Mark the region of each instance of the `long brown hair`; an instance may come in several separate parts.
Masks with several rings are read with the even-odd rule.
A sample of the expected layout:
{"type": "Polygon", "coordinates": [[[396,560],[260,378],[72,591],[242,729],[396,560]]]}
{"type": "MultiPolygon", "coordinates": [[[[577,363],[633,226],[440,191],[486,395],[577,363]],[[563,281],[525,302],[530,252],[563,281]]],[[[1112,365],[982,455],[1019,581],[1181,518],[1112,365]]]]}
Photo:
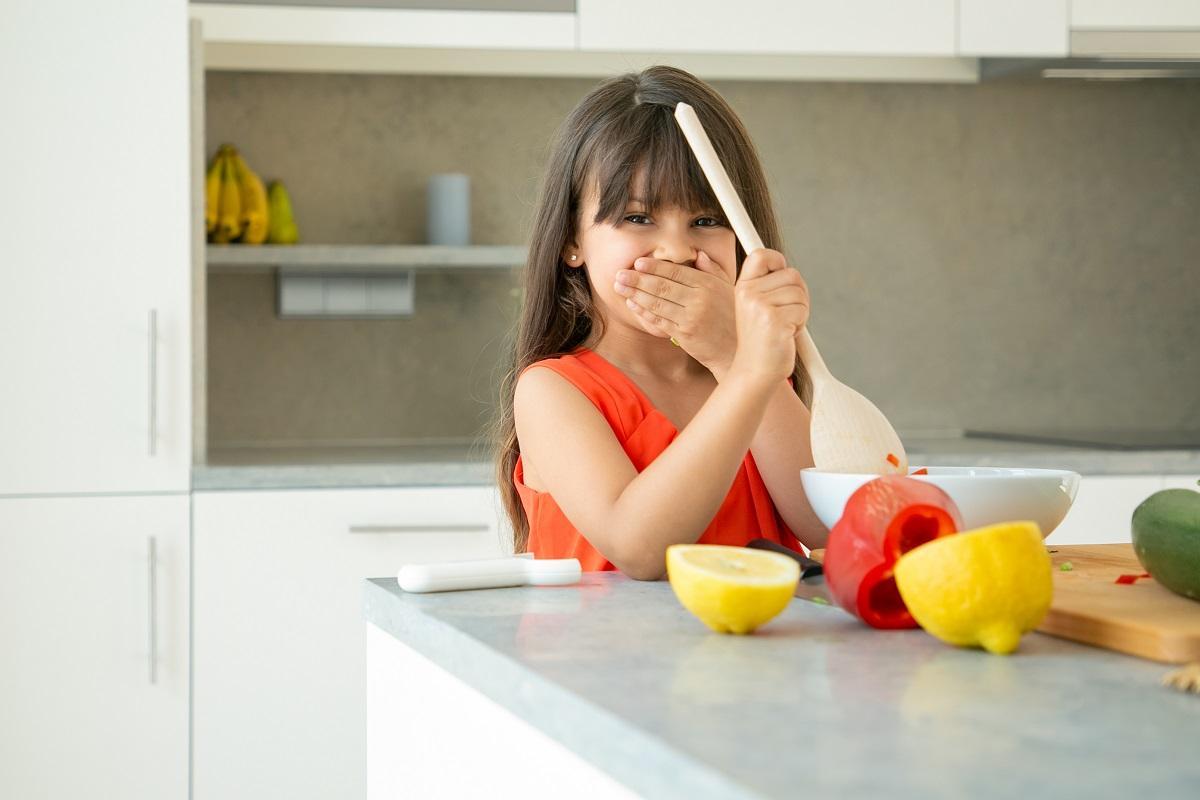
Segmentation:
{"type": "MultiPolygon", "coordinates": [[[[525,368],[538,361],[572,352],[588,340],[601,320],[594,310],[586,270],[568,267],[561,257],[567,243],[576,237],[583,198],[588,187],[599,187],[599,208],[593,223],[615,224],[626,209],[633,179],[644,166],[644,196],[649,212],[664,207],[719,210],[720,206],[672,115],[679,101],[693,106],[767,249],[782,250],[782,242],[764,174],[756,150],[736,113],[712,87],[685,71],[663,65],[606,80],[587,94],[565,119],[554,139],[541,190],[524,272],[524,298],[512,350],[511,368],[503,380],[495,432],[497,478],[505,508],[513,528],[515,553],[525,551],[530,527],[514,485],[514,469],[520,453],[513,414],[515,382],[525,368]]],[[[793,383],[802,399],[810,396],[807,377],[798,360],[793,383]]],[[[738,243],[736,254],[738,272],[746,254],[738,243]]]]}

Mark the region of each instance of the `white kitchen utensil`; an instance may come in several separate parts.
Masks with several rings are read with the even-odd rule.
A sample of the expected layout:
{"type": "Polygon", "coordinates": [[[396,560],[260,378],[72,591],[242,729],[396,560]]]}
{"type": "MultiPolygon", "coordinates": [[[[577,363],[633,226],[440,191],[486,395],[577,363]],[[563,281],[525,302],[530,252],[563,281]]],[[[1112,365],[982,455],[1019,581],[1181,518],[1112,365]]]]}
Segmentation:
{"type": "Polygon", "coordinates": [[[537,585],[542,586],[575,584],[581,579],[581,565],[577,558],[539,560],[526,557],[516,557],[453,562],[404,565],[399,571],[397,578],[400,588],[408,592],[418,593],[537,585]]]}
{"type": "MultiPolygon", "coordinates": [[[[796,335],[797,351],[813,383],[813,404],[811,416],[810,437],[815,464],[818,469],[829,472],[887,474],[907,474],[907,456],[899,437],[880,410],[860,393],[836,380],[825,365],[806,327],[796,335]]],[[[676,106],[675,117],[747,255],[764,246],[693,108],[684,102],[676,106]]]]}

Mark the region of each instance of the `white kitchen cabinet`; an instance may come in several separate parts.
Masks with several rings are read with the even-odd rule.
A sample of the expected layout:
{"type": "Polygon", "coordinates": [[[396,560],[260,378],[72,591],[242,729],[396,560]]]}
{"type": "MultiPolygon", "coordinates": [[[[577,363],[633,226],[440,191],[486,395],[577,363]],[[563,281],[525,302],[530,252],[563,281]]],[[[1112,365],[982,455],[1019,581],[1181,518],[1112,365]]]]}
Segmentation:
{"type": "Polygon", "coordinates": [[[188,494],[117,497],[0,498],[0,642],[0,798],[121,798],[125,800],[185,800],[188,796],[188,494]]]}
{"type": "Polygon", "coordinates": [[[636,800],[639,796],[583,758],[372,623],[366,623],[368,714],[368,759],[367,800],[406,800],[410,798],[504,798],[592,800],[636,800]],[[470,754],[470,767],[457,769],[465,754],[470,754]]]}
{"type": "Polygon", "coordinates": [[[1164,486],[1164,478],[1160,475],[1084,475],[1081,480],[1076,499],[1066,518],[1046,540],[1051,545],[1114,543],[1131,542],[1131,520],[1134,509],[1145,499],[1164,486]]]}
{"type": "Polygon", "coordinates": [[[1066,57],[1069,51],[1069,7],[1067,0],[958,0],[958,54],[966,56],[1035,57],[1066,57]]]}
{"type": "Polygon", "coordinates": [[[206,42],[222,45],[252,44],[320,46],[566,50],[575,48],[575,14],[562,12],[485,11],[460,10],[326,7],[193,3],[189,14],[202,22],[206,42]]]}
{"type": "Polygon", "coordinates": [[[682,52],[827,55],[956,56],[956,0],[777,0],[745,0],[736,4],[717,0],[666,0],[649,4],[635,0],[578,0],[580,50],[588,51],[625,50],[659,53],[682,52]]]}
{"type": "Polygon", "coordinates": [[[1200,3],[1195,0],[1136,0],[1071,0],[1071,25],[1072,29],[1111,30],[1190,30],[1200,29],[1200,3]]]}
{"type": "Polygon", "coordinates": [[[0,377],[0,495],[188,491],[190,463],[190,211],[187,12],[185,0],[131,0],[119,3],[46,2],[5,4],[0,32],[0,73],[7,75],[0,149],[7,154],[4,200],[0,204],[0,377]]]}
{"type": "Polygon", "coordinates": [[[194,495],[194,610],[193,797],[197,800],[258,800],[264,797],[310,798],[363,797],[366,790],[366,724],[365,647],[362,608],[363,579],[394,576],[401,565],[412,562],[500,556],[504,534],[498,519],[498,496],[494,487],[433,487],[429,488],[274,491],[198,492],[194,495]]]}
{"type": "Polygon", "coordinates": [[[1200,58],[1200,3],[1195,0],[1140,0],[1136,3],[1125,0],[1071,0],[1070,21],[1070,50],[1072,55],[1091,57],[1157,59],[1200,58]]]}

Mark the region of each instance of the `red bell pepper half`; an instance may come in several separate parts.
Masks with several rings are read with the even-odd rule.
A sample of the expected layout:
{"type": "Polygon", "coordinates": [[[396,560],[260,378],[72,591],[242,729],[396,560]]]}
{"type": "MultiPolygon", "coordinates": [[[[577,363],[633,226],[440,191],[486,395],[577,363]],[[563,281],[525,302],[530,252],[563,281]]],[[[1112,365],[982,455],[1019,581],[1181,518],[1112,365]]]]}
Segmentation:
{"type": "Polygon", "coordinates": [[[963,526],[960,512],[947,494],[936,485],[902,476],[889,475],[873,479],[862,486],[848,499],[842,516],[832,529],[826,548],[824,572],[832,597],[837,604],[873,627],[889,629],[918,627],[901,599],[893,575],[894,564],[902,554],[934,539],[956,533],[963,526]]]}

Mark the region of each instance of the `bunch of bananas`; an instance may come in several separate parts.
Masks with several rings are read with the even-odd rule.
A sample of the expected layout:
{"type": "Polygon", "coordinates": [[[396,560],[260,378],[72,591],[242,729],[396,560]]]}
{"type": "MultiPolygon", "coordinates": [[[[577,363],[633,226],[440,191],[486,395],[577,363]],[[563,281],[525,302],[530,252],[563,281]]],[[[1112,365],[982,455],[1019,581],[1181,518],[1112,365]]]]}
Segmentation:
{"type": "Polygon", "coordinates": [[[298,242],[298,231],[293,217],[290,199],[282,182],[274,181],[266,189],[260,177],[251,170],[233,145],[224,143],[218,149],[209,166],[206,178],[205,209],[205,221],[208,241],[220,244],[235,242],[250,244],[292,244],[298,242]]]}

